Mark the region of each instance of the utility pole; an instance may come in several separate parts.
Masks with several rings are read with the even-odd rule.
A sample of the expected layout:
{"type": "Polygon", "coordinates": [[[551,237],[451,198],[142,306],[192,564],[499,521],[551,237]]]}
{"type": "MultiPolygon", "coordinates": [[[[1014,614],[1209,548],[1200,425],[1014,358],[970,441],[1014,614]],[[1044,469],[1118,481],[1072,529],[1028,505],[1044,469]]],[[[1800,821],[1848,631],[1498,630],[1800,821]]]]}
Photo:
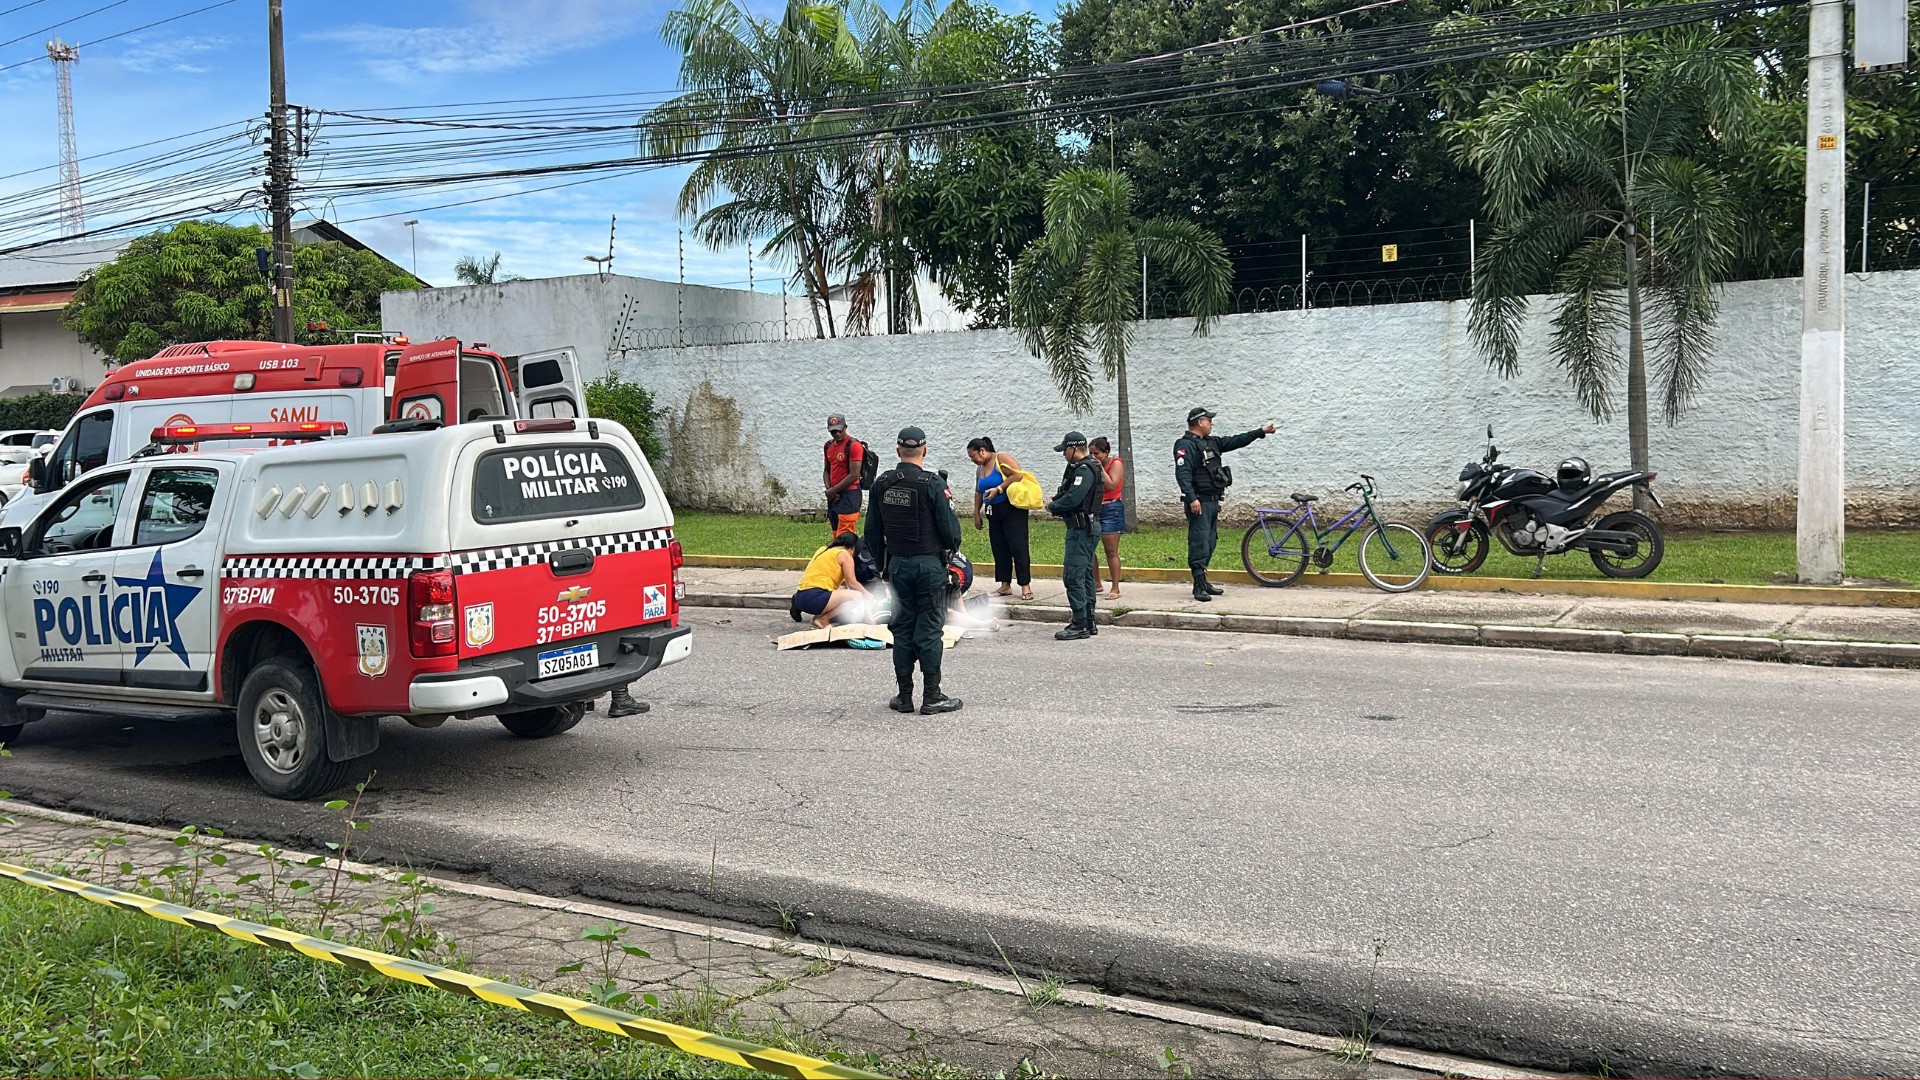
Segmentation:
{"type": "Polygon", "coordinates": [[[1808,118],[1803,273],[1803,313],[1796,546],[1798,579],[1809,584],[1836,585],[1843,579],[1845,520],[1844,408],[1845,157],[1845,0],[1814,0],[1809,15],[1808,118]]]}
{"type": "Polygon", "coordinates": [[[48,56],[55,68],[60,141],[60,215],[63,235],[72,236],[84,232],[84,219],[71,86],[71,69],[78,57],[78,48],[57,38],[46,46],[48,56]]]}
{"type": "Polygon", "coordinates": [[[287,109],[285,62],[282,23],[282,0],[268,0],[270,80],[270,125],[271,139],[267,183],[274,263],[273,332],[275,341],[291,343],[294,339],[291,297],[292,221],[291,191],[292,165],[287,109]]]}
{"type": "Polygon", "coordinates": [[[418,219],[409,219],[402,222],[403,227],[409,228],[411,251],[411,259],[410,272],[418,281],[417,266],[417,237],[416,228],[419,223],[418,219]]]}

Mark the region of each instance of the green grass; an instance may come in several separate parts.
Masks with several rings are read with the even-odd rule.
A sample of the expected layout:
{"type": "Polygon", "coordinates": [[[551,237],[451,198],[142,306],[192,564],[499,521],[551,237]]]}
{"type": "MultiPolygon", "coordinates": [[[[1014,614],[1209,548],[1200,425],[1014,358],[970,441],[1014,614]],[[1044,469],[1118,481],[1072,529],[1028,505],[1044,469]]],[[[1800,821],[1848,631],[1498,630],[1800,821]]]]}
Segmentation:
{"type": "MultiPolygon", "coordinates": [[[[1789,532],[1670,530],[1663,563],[1649,580],[1671,582],[1721,582],[1731,584],[1773,584],[1790,582],[1795,569],[1794,536],[1789,532]]],[[[797,523],[776,515],[743,515],[684,511],[677,514],[676,531],[689,554],[805,558],[827,539],[825,523],[797,523]]],[[[1850,577],[1909,584],[1920,582],[1920,531],[1850,531],[1847,540],[1847,569],[1850,577]]],[[[1123,566],[1185,568],[1186,562],[1185,529],[1179,526],[1146,526],[1122,539],[1123,566]]],[[[1032,519],[1032,552],[1035,563],[1058,564],[1063,556],[1064,528],[1058,522],[1038,513],[1032,519]]],[[[1239,544],[1252,516],[1221,519],[1222,538],[1212,565],[1221,569],[1243,569],[1239,544]]],[[[1544,577],[1601,579],[1601,574],[1583,553],[1548,558],[1544,577]]],[[[1496,546],[1478,576],[1525,578],[1532,574],[1533,560],[1512,557],[1496,546]]],[[[991,558],[986,535],[963,517],[964,550],[986,574],[991,558]]],[[[1357,536],[1337,554],[1332,571],[1356,573],[1357,536]]]]}
{"type": "Polygon", "coordinates": [[[720,1063],[241,942],[6,882],[0,884],[0,1076],[393,1076],[744,1077],[760,1075],[720,1063]]]}

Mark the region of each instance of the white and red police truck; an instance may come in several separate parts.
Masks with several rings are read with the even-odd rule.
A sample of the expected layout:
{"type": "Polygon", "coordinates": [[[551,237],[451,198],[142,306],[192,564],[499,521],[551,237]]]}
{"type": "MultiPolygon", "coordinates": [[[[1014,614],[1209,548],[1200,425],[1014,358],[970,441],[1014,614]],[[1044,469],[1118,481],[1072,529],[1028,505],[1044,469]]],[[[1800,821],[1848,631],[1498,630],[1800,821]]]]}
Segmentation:
{"type": "Polygon", "coordinates": [[[346,782],[353,761],[376,750],[382,716],[432,728],[448,719],[491,715],[516,736],[546,738],[576,726],[591,699],[690,655],[691,630],[679,626],[679,547],[670,508],[642,451],[625,429],[611,422],[554,418],[470,423],[253,449],[210,449],[225,440],[295,440],[342,433],[340,422],[174,426],[151,432],[152,445],[125,462],[98,467],[72,483],[25,527],[0,528],[0,607],[10,646],[0,650],[0,743],[52,710],[161,720],[231,712],[245,765],[265,792],[292,800],[320,795],[346,782]],[[197,443],[208,448],[183,455],[164,451],[197,443]]]}
{"type": "Polygon", "coordinates": [[[254,341],[218,341],[177,345],[109,372],[88,396],[44,462],[30,463],[23,478],[27,488],[8,503],[0,524],[24,525],[62,488],[90,470],[124,460],[148,444],[150,432],[162,426],[339,422],[353,435],[364,435],[385,422],[403,420],[455,424],[481,417],[534,418],[583,417],[585,410],[577,357],[571,348],[523,355],[512,368],[499,354],[452,338],[416,344],[398,337],[374,342],[313,346],[254,341]]]}

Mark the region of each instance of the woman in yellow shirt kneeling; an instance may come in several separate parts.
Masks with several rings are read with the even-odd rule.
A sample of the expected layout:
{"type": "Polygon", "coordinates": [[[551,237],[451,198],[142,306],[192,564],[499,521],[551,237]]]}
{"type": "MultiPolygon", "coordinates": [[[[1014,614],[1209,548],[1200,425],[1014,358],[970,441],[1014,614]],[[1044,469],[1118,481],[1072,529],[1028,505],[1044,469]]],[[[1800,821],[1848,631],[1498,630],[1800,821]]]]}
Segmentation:
{"type": "Polygon", "coordinates": [[[871,593],[858,581],[852,553],[858,541],[853,532],[842,532],[812,556],[799,581],[793,601],[794,610],[801,615],[813,616],[811,625],[815,628],[825,628],[832,624],[835,615],[856,597],[869,597],[871,593]]]}

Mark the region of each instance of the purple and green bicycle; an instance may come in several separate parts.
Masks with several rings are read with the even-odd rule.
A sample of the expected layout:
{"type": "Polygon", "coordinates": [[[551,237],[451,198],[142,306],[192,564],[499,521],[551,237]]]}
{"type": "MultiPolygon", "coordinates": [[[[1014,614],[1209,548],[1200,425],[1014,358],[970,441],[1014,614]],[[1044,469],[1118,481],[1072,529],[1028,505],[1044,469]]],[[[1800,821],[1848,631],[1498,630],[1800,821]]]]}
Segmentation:
{"type": "Polygon", "coordinates": [[[1241,549],[1245,568],[1262,585],[1279,587],[1294,584],[1312,562],[1324,573],[1331,566],[1336,552],[1357,533],[1361,536],[1357,553],[1360,571],[1373,586],[1390,593],[1410,592],[1427,579],[1432,554],[1423,532],[1408,523],[1380,520],[1372,502],[1375,479],[1362,473],[1361,480],[1344,490],[1359,493],[1361,504],[1326,529],[1320,529],[1312,505],[1319,497],[1296,492],[1290,496],[1295,505],[1289,510],[1255,509],[1256,520],[1244,534],[1241,549]]]}

